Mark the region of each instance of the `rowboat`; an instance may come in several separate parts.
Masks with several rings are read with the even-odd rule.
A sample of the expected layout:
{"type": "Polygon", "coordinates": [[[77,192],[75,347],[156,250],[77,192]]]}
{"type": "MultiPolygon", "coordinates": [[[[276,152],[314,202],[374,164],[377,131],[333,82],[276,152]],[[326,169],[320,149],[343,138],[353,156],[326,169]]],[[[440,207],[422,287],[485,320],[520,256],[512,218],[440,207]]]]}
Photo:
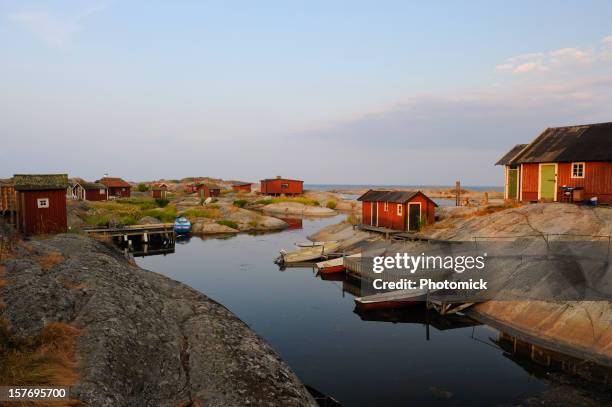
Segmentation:
{"type": "MultiPolygon", "coordinates": [[[[339,273],[345,271],[344,258],[345,257],[335,258],[336,259],[327,260],[322,262],[316,263],[319,273],[324,274],[339,273]]],[[[358,257],[362,257],[360,253],[348,256],[352,258],[358,257]]]]}
{"type": "Polygon", "coordinates": [[[426,301],[427,297],[427,290],[398,290],[389,292],[375,294],[370,296],[358,297],[354,299],[356,305],[359,310],[367,311],[368,310],[377,310],[403,308],[412,306],[421,302],[426,301]]]}
{"type": "Polygon", "coordinates": [[[332,253],[335,250],[341,245],[337,242],[326,242],[322,245],[318,246],[305,247],[294,251],[289,252],[281,251],[280,253],[281,255],[279,259],[281,263],[287,263],[304,262],[317,260],[324,256],[324,254],[332,253]]]}
{"type": "Polygon", "coordinates": [[[314,241],[308,241],[306,242],[300,242],[296,243],[296,246],[301,247],[306,247],[321,246],[325,244],[326,243],[331,243],[331,240],[330,242],[314,241]]]}
{"type": "Polygon", "coordinates": [[[183,217],[178,217],[175,219],[174,226],[175,232],[178,234],[185,234],[190,232],[191,230],[191,223],[187,218],[183,217]]]}

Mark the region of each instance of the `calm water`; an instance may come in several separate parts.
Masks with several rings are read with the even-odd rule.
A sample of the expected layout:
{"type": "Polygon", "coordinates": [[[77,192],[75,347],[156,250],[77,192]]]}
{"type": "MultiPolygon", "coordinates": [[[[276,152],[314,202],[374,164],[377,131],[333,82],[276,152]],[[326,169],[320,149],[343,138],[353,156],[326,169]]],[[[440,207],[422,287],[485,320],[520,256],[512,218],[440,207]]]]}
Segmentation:
{"type": "Polygon", "coordinates": [[[425,310],[391,314],[398,322],[377,321],[381,316],[361,317],[354,312],[353,296],[348,292],[355,287],[341,281],[322,281],[308,268],[289,268],[281,272],[273,262],[280,249],[292,249],[295,242],[304,241],[305,237],[326,225],[338,222],[340,217],[330,219],[302,221],[303,228],[265,235],[240,235],[228,238],[191,239],[183,244],[177,244],[175,254],[136,259],[139,265],[190,285],[226,306],[271,344],[304,382],[337,399],[346,406],[389,406],[410,404],[487,406],[515,402],[529,395],[542,392],[549,386],[511,360],[492,342],[498,338],[497,330],[484,326],[439,330],[441,323],[431,323],[428,341],[424,323],[425,310]]]}

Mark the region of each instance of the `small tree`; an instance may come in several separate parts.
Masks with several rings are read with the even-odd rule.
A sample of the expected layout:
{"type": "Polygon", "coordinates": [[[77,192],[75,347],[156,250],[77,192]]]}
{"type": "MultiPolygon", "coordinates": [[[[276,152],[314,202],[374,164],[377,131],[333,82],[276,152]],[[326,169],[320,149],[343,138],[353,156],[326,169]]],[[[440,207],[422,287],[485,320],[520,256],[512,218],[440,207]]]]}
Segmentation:
{"type": "Polygon", "coordinates": [[[149,190],[149,186],[147,184],[143,183],[139,183],[137,187],[137,190],[140,192],[145,192],[149,190]]]}

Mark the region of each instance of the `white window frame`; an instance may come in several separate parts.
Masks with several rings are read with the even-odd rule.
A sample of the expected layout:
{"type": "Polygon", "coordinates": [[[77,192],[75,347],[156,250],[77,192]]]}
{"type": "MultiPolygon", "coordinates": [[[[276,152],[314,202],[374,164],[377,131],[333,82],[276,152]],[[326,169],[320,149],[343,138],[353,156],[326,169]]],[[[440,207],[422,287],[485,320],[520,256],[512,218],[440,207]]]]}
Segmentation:
{"type": "Polygon", "coordinates": [[[384,211],[387,212],[388,212],[388,202],[384,202],[384,211]]]}
{"type": "Polygon", "coordinates": [[[48,208],[50,207],[50,203],[49,198],[38,198],[37,201],[37,208],[48,208]]]}
{"type": "Polygon", "coordinates": [[[106,194],[106,190],[105,189],[101,189],[100,188],[99,193],[102,195],[106,194]]]}
{"type": "Polygon", "coordinates": [[[403,214],[403,204],[397,204],[397,216],[402,216],[403,214]]]}
{"type": "Polygon", "coordinates": [[[571,163],[571,167],[570,169],[571,173],[570,175],[572,179],[581,179],[585,178],[586,167],[586,163],[584,162],[573,162],[571,163]],[[574,166],[576,165],[581,165],[582,167],[582,175],[580,176],[575,176],[574,173],[574,166]]]}

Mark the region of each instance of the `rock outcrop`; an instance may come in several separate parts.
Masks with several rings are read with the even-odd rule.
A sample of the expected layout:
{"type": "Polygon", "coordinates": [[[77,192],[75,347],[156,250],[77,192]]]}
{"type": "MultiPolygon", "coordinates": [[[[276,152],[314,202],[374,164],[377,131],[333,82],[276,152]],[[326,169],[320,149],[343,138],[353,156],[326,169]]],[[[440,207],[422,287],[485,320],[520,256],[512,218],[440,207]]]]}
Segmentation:
{"type": "Polygon", "coordinates": [[[245,406],[314,406],[315,402],[293,372],[263,340],[223,306],[187,286],[156,273],[141,269],[129,263],[109,244],[78,235],[67,234],[40,241],[31,241],[19,247],[17,258],[5,261],[7,286],[0,290],[0,295],[7,306],[0,313],[9,320],[17,335],[36,335],[50,322],[63,322],[80,328],[84,334],[79,338],[80,378],[74,389],[74,397],[91,406],[245,406]],[[54,251],[54,262],[43,261],[54,251]]]}
{"type": "Polygon", "coordinates": [[[293,215],[316,216],[333,216],[337,214],[337,212],[331,209],[324,207],[306,205],[295,202],[281,202],[267,205],[263,207],[263,212],[281,216],[284,215],[293,215]]]}

